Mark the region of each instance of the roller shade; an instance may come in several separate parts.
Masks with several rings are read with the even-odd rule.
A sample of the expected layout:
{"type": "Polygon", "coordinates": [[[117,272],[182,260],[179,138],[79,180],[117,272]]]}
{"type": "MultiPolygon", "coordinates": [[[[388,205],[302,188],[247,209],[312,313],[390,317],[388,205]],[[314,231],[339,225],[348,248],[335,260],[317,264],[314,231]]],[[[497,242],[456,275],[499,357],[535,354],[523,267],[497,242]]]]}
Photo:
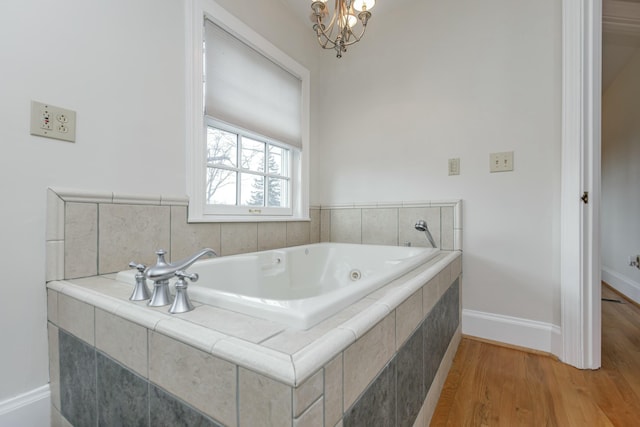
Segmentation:
{"type": "Polygon", "coordinates": [[[231,124],[293,146],[301,148],[302,83],[299,78],[209,20],[205,20],[205,111],[207,115],[231,124]]]}

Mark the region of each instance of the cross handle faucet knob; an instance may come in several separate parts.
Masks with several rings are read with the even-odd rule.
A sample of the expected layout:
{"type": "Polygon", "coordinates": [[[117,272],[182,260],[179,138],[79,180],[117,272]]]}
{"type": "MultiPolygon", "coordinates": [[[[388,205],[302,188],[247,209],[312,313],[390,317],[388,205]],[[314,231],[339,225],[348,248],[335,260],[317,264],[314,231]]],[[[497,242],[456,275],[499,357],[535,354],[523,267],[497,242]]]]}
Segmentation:
{"type": "Polygon", "coordinates": [[[185,271],[177,271],[175,274],[179,279],[180,282],[185,283],[185,279],[189,279],[191,282],[195,282],[199,279],[199,275],[197,273],[189,274],[185,271]]]}
{"type": "Polygon", "coordinates": [[[128,264],[129,267],[137,269],[139,273],[143,273],[146,269],[146,266],[143,264],[135,263],[137,262],[133,261],[128,264]]]}

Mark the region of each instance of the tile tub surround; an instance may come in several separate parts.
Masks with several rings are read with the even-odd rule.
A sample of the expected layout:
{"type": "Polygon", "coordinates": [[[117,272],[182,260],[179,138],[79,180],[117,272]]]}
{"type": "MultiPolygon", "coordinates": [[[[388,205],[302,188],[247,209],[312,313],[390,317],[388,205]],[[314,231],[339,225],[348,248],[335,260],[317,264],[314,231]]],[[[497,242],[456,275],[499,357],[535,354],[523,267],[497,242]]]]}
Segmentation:
{"type": "Polygon", "coordinates": [[[149,391],[127,406],[136,409],[160,406],[173,415],[181,411],[220,425],[245,426],[257,419],[266,420],[267,425],[320,426],[351,425],[363,402],[376,398],[388,384],[407,384],[395,390],[395,398],[404,409],[388,416],[397,416],[399,425],[428,422],[440,392],[441,383],[431,377],[435,368],[435,379],[445,377],[459,337],[459,293],[453,322],[435,323],[443,326],[435,341],[425,336],[429,317],[442,318],[440,306],[454,304],[448,295],[460,286],[461,256],[460,252],[444,252],[435,259],[389,284],[348,308],[306,331],[291,330],[274,323],[200,304],[194,312],[172,316],[164,308],[152,309],[141,303],[128,301],[131,287],[115,280],[113,275],[49,283],[50,336],[63,337],[57,348],[50,347],[52,377],[58,383],[60,399],[53,400],[54,410],[66,417],[104,416],[113,419],[137,419],[135,414],[121,414],[106,402],[101,407],[99,396],[109,396],[109,392],[101,389],[102,370],[122,379],[130,388],[149,391]],[[92,370],[84,365],[95,354],[97,374],[80,392],[98,396],[98,403],[86,414],[80,414],[65,402],[70,399],[69,366],[92,370]],[[435,353],[440,359],[425,362],[417,349],[431,341],[440,343],[435,353]],[[68,363],[68,341],[74,341],[78,352],[85,355],[82,363],[68,363]],[[226,319],[225,313],[235,321],[231,329],[223,322],[211,322],[212,318],[226,319]],[[411,376],[404,371],[404,366],[411,366],[424,374],[411,376]],[[426,385],[430,377],[434,381],[430,391],[426,385]],[[69,309],[77,314],[62,313],[69,309]],[[119,338],[130,343],[118,343],[119,338]]]}
{"type": "Polygon", "coordinates": [[[387,203],[365,203],[311,207],[309,211],[310,221],[225,223],[187,223],[188,199],[184,197],[160,196],[141,196],[113,193],[100,193],[61,189],[49,189],[47,193],[46,262],[46,281],[61,280],[107,274],[127,269],[130,260],[149,265],[155,262],[155,251],[161,247],[169,251],[168,259],[182,259],[205,247],[211,247],[221,256],[327,241],[373,244],[402,245],[409,242],[414,246],[428,246],[424,233],[414,230],[415,221],[425,218],[440,248],[444,250],[462,250],[462,204],[461,200],[387,203]]]}
{"type": "Polygon", "coordinates": [[[327,242],[397,245],[409,243],[413,246],[431,247],[424,233],[415,230],[414,226],[418,219],[422,219],[426,221],[438,247],[444,250],[462,250],[462,200],[446,201],[403,202],[393,203],[361,203],[337,205],[322,205],[320,212],[320,241],[327,242]]]}
{"type": "Polygon", "coordinates": [[[60,280],[108,274],[127,269],[130,260],[147,265],[155,263],[155,251],[161,247],[169,252],[167,259],[178,260],[191,255],[201,248],[210,247],[222,256],[320,242],[320,212],[318,208],[310,208],[310,221],[223,223],[187,223],[188,199],[183,197],[151,196],[138,196],[109,193],[84,192],[73,190],[49,189],[47,193],[46,267],[46,281],[60,280]]]}

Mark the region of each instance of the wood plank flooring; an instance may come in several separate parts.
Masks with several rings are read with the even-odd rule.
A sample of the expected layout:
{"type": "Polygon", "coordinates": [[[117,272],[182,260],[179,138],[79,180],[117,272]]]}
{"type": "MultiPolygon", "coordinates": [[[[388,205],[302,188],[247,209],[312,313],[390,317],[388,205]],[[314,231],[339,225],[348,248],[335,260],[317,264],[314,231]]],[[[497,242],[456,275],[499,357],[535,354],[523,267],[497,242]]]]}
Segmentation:
{"type": "Polygon", "coordinates": [[[570,426],[610,426],[631,427],[640,426],[640,308],[603,285],[602,297],[623,301],[623,303],[602,301],[602,368],[595,371],[580,370],[564,364],[551,357],[498,346],[466,338],[461,342],[431,422],[431,426],[570,426]]]}

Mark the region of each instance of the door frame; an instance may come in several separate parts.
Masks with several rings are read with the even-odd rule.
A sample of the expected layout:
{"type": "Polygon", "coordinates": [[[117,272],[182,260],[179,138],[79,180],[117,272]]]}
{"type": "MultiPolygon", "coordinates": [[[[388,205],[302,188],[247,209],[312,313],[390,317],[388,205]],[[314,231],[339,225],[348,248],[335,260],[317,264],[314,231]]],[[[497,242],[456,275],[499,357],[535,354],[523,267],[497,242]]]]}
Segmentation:
{"type": "Polygon", "coordinates": [[[561,254],[561,314],[562,348],[559,356],[562,361],[581,369],[598,369],[601,362],[601,301],[600,230],[599,205],[600,201],[601,97],[602,0],[563,0],[562,33],[563,37],[562,70],[562,115],[561,254]],[[581,198],[584,192],[588,192],[588,203],[584,203],[581,198]]]}

